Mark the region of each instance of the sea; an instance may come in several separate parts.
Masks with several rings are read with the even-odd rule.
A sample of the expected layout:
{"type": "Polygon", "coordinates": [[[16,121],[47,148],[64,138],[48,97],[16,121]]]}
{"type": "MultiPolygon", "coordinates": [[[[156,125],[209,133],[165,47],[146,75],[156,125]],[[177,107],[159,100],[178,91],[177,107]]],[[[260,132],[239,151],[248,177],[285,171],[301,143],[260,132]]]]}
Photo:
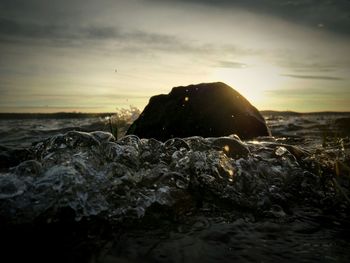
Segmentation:
{"type": "Polygon", "coordinates": [[[0,115],[0,262],[19,262],[30,260],[37,262],[246,262],[350,262],[350,113],[305,113],[264,111],[263,115],[273,136],[242,140],[236,135],[213,138],[192,137],[171,139],[165,142],[124,134],[131,122],[131,116],[107,114],[99,115],[39,115],[0,115]]]}

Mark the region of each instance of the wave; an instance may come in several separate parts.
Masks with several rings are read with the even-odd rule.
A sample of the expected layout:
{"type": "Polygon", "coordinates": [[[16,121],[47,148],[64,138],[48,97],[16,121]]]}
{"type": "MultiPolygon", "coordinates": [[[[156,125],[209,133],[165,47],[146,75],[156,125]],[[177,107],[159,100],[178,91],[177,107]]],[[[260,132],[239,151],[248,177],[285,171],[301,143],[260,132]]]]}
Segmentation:
{"type": "MultiPolygon", "coordinates": [[[[343,149],[334,148],[333,155],[337,157],[337,163],[326,152],[316,153],[271,137],[264,137],[251,141],[242,141],[236,136],[213,138],[192,137],[171,139],[163,143],[153,139],[143,139],[130,135],[117,140],[111,133],[99,131],[91,132],[70,131],[63,134],[58,134],[36,143],[28,149],[30,157],[22,161],[16,166],[3,170],[0,174],[0,219],[2,226],[11,229],[24,225],[65,225],[86,226],[86,222],[100,222],[120,231],[121,227],[137,229],[137,225],[152,221],[152,225],[164,225],[165,220],[195,221],[188,231],[180,235],[182,239],[197,226],[205,232],[214,224],[214,232],[223,227],[225,231],[242,220],[249,220],[241,227],[254,229],[265,222],[280,225],[290,224],[295,228],[295,222],[308,222],[301,229],[308,229],[315,223],[314,219],[325,218],[343,227],[349,218],[350,201],[348,197],[350,181],[346,164],[349,160],[343,149]],[[206,219],[197,221],[205,215],[206,219]],[[218,217],[220,222],[213,223],[218,217]]],[[[136,236],[128,236],[129,240],[137,241],[136,236]]],[[[143,227],[143,235],[148,231],[143,227]]],[[[216,241],[225,246],[224,241],[216,241]]]]}

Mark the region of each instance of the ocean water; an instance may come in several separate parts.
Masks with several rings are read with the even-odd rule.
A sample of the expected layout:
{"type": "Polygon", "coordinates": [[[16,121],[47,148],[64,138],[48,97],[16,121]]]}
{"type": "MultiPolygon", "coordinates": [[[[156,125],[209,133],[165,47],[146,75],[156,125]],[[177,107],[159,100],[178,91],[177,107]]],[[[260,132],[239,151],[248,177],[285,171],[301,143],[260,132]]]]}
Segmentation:
{"type": "Polygon", "coordinates": [[[0,120],[0,219],[1,243],[3,262],[13,262],[22,258],[50,262],[190,262],[197,260],[204,262],[350,262],[350,151],[349,126],[350,114],[318,114],[266,113],[265,117],[274,137],[260,137],[252,140],[242,141],[235,135],[218,138],[175,138],[163,143],[153,139],[144,139],[133,136],[124,136],[127,124],[119,125],[114,137],[110,132],[109,120],[104,118],[54,119],[14,119],[0,120]]]}

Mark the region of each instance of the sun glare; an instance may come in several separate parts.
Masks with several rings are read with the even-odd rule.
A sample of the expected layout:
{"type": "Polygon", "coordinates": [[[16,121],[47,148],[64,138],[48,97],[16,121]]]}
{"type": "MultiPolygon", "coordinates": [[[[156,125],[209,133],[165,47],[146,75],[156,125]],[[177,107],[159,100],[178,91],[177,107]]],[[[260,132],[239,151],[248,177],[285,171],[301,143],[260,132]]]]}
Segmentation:
{"type": "Polygon", "coordinates": [[[283,79],[280,77],[278,68],[265,65],[257,66],[247,67],[243,69],[221,68],[217,68],[213,73],[213,78],[221,81],[231,86],[237,90],[251,102],[258,105],[267,104],[269,98],[266,94],[266,91],[271,90],[277,89],[281,87],[283,79]]]}

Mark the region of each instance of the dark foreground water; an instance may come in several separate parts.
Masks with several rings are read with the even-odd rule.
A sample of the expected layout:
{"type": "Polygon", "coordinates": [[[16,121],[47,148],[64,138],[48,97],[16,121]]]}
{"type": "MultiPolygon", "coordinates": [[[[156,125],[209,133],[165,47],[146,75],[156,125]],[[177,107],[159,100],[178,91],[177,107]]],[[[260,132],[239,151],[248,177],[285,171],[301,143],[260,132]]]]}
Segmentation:
{"type": "MultiPolygon", "coordinates": [[[[265,116],[274,136],[247,141],[241,141],[235,136],[216,138],[193,137],[181,139],[175,138],[164,143],[151,139],[140,139],[134,136],[116,138],[108,132],[109,126],[97,118],[69,120],[1,120],[0,125],[0,239],[1,262],[15,262],[23,259],[50,262],[295,262],[350,262],[350,162],[349,115],[316,114],[312,115],[273,115],[265,116]]],[[[119,127],[120,135],[126,127],[119,127]]]]}

